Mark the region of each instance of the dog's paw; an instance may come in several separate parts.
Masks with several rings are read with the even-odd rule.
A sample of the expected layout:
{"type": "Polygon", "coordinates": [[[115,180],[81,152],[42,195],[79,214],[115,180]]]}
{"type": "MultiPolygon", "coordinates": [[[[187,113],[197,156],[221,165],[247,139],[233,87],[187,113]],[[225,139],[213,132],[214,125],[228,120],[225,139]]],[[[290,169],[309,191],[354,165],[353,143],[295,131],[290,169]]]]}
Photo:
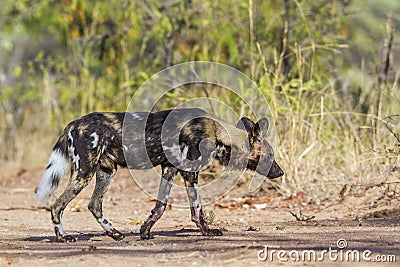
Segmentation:
{"type": "Polygon", "coordinates": [[[217,229],[209,229],[206,234],[208,236],[222,236],[223,234],[221,230],[217,229]]]}
{"type": "Polygon", "coordinates": [[[151,238],[150,233],[151,232],[141,232],[140,234],[140,238],[143,240],[149,240],[151,238]]]}
{"type": "Polygon", "coordinates": [[[76,238],[72,236],[68,235],[62,235],[64,236],[59,235],[61,236],[57,236],[57,242],[63,243],[72,242],[76,242],[76,238]]]}
{"type": "Polygon", "coordinates": [[[145,223],[141,226],[140,231],[140,238],[143,240],[147,240],[151,238],[150,233],[151,225],[150,227],[145,223]]]}
{"type": "Polygon", "coordinates": [[[108,231],[106,232],[107,236],[111,237],[112,238],[117,241],[118,241],[122,240],[125,236],[122,233],[115,229],[111,230],[113,231],[108,231]]]}

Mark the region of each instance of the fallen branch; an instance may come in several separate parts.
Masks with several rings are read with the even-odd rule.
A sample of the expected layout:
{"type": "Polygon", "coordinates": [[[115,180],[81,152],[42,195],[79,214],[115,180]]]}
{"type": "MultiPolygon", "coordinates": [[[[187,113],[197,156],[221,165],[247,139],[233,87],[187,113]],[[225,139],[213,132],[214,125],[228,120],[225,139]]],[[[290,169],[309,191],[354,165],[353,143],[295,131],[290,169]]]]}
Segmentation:
{"type": "Polygon", "coordinates": [[[305,215],[300,209],[299,214],[297,214],[291,211],[289,211],[291,215],[295,217],[297,221],[307,221],[311,220],[315,218],[315,215],[309,215],[311,216],[305,215]]]}
{"type": "Polygon", "coordinates": [[[22,210],[26,210],[35,211],[44,209],[48,210],[44,207],[30,207],[32,208],[26,207],[10,207],[8,208],[0,208],[0,211],[9,211],[22,210]]]}

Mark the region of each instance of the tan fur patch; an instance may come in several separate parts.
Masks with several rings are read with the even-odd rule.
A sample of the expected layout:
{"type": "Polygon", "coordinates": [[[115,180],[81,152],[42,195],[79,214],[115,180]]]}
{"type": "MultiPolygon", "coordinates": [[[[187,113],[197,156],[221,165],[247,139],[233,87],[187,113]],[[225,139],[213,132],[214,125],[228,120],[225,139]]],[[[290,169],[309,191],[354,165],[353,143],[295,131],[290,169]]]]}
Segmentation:
{"type": "Polygon", "coordinates": [[[244,151],[248,150],[246,144],[247,136],[247,132],[243,130],[237,128],[227,123],[219,121],[215,123],[216,127],[216,136],[218,140],[222,143],[227,146],[231,146],[234,145],[244,151]]]}

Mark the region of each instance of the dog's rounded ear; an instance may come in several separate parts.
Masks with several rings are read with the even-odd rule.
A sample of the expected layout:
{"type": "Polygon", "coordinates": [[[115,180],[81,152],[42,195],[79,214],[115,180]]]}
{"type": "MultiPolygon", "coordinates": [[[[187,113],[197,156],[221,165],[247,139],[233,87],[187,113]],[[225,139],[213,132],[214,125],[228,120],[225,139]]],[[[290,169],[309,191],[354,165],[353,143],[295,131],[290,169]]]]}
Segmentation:
{"type": "Polygon", "coordinates": [[[269,126],[269,122],[267,118],[261,118],[255,125],[254,129],[255,135],[259,136],[261,138],[265,136],[268,131],[269,126]]]}
{"type": "Polygon", "coordinates": [[[247,131],[249,135],[252,135],[253,131],[253,130],[255,127],[255,123],[248,118],[246,117],[242,117],[238,122],[236,125],[237,128],[247,131]]]}

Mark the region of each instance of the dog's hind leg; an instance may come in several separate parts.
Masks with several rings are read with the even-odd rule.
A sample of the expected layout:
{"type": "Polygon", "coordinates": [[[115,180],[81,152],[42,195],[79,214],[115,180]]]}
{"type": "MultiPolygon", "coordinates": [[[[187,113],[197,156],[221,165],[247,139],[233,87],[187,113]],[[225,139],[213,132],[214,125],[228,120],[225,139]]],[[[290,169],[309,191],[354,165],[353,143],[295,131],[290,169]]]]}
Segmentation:
{"type": "Polygon", "coordinates": [[[175,177],[177,173],[177,169],[173,167],[166,167],[162,166],[162,176],[158,193],[157,201],[155,206],[151,212],[151,214],[148,218],[143,224],[140,229],[140,235],[141,239],[150,239],[150,231],[152,227],[162,215],[164,212],[168,201],[168,197],[175,177]]]}
{"type": "Polygon", "coordinates": [[[72,169],[69,183],[64,191],[56,200],[50,207],[51,211],[52,220],[56,236],[58,242],[75,242],[76,240],[73,236],[65,235],[62,226],[62,215],[65,208],[71,200],[75,198],[82,190],[83,188],[87,186],[92,177],[94,173],[92,170],[82,171],[77,172],[76,170],[72,169]]]}
{"type": "Polygon", "coordinates": [[[96,185],[89,204],[88,207],[91,212],[102,227],[106,232],[107,235],[111,237],[115,240],[120,240],[124,238],[124,235],[113,227],[111,223],[106,218],[103,214],[102,208],[102,204],[104,196],[108,189],[116,172],[116,168],[115,164],[110,165],[106,168],[100,161],[100,165],[96,171],[96,185]]]}
{"type": "Polygon", "coordinates": [[[182,171],[181,173],[185,181],[185,184],[189,200],[191,212],[191,218],[193,222],[197,225],[203,235],[208,236],[220,236],[224,234],[218,229],[210,229],[205,221],[198,190],[198,172],[186,172],[182,171]]]}

